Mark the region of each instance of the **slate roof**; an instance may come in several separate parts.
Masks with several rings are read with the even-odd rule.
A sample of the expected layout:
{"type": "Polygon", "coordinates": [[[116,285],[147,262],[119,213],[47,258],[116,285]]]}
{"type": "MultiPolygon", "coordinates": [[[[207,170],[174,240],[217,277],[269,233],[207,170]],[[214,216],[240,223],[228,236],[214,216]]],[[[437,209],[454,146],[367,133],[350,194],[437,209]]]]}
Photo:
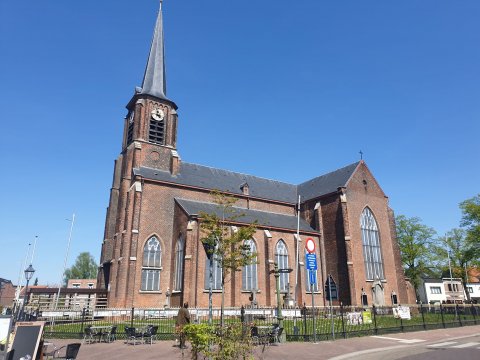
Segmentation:
{"type": "MultiPolygon", "coordinates": [[[[233,220],[237,223],[250,224],[256,220],[259,226],[296,230],[297,226],[297,217],[288,215],[261,211],[236,207],[233,207],[233,216],[239,216],[233,220]]],[[[188,215],[198,215],[203,212],[210,214],[215,214],[221,217],[222,215],[221,208],[218,204],[202,202],[176,198],[174,199],[188,215]]],[[[318,232],[310,227],[309,224],[302,219],[300,219],[300,230],[310,232],[318,232]]]]}
{"type": "Polygon", "coordinates": [[[165,65],[164,42],[162,8],[162,4],[161,2],[156,23],[150,51],[144,75],[142,86],[140,93],[154,96],[161,99],[168,100],[166,96],[166,78],[165,65]]]}
{"type": "Polygon", "coordinates": [[[149,179],[184,185],[213,190],[215,189],[235,194],[242,195],[243,193],[241,188],[243,184],[247,183],[249,187],[249,195],[253,197],[295,204],[298,200],[298,195],[301,195],[302,202],[336,191],[338,187],[345,186],[347,182],[360,162],[354,163],[342,168],[310,180],[299,185],[295,185],[245,174],[228,171],[190,163],[181,162],[177,175],[173,175],[169,172],[151,168],[143,167],[134,169],[134,174],[149,179]]]}

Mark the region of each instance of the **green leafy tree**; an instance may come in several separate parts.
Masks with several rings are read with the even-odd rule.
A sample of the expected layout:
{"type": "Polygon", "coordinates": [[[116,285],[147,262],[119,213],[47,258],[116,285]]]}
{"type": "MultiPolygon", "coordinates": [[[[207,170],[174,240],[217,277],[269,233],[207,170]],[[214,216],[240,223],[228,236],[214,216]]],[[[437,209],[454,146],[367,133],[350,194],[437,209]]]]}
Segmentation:
{"type": "Polygon", "coordinates": [[[431,274],[433,261],[431,251],[429,248],[433,243],[433,238],[436,234],[435,230],[421,223],[421,219],[417,217],[408,218],[403,215],[396,216],[396,226],[397,238],[401,253],[401,257],[406,276],[409,277],[418,299],[418,289],[421,277],[426,274],[431,274]]]}
{"type": "MultiPolygon", "coordinates": [[[[449,231],[445,236],[438,238],[438,244],[432,248],[437,258],[438,263],[441,265],[444,277],[450,277],[450,270],[448,260],[449,257],[453,277],[462,279],[463,286],[466,290],[467,276],[467,265],[471,264],[478,260],[477,250],[474,244],[469,239],[465,230],[456,228],[449,231]]],[[[466,291],[468,301],[470,301],[470,295],[468,291],[466,291]]]]}
{"type": "Polygon", "coordinates": [[[462,212],[461,226],[466,229],[466,240],[468,243],[468,245],[475,253],[478,266],[478,260],[480,257],[480,194],[464,201],[459,205],[462,212]]]}
{"type": "Polygon", "coordinates": [[[246,225],[239,226],[234,232],[231,225],[239,222],[244,214],[232,205],[238,200],[230,196],[215,191],[211,193],[217,206],[215,213],[200,213],[202,236],[201,240],[207,250],[207,254],[212,256],[218,263],[221,270],[221,287],[222,291],[221,306],[221,321],[223,326],[224,302],[224,293],[225,283],[231,274],[241,270],[243,266],[250,265],[256,261],[257,254],[250,251],[250,247],[244,243],[252,238],[256,230],[256,222],[246,225]]]}
{"type": "Polygon", "coordinates": [[[93,257],[89,252],[81,252],[76,259],[75,264],[65,271],[64,278],[65,285],[67,284],[69,279],[92,279],[97,277],[98,270],[98,266],[93,257]]]}

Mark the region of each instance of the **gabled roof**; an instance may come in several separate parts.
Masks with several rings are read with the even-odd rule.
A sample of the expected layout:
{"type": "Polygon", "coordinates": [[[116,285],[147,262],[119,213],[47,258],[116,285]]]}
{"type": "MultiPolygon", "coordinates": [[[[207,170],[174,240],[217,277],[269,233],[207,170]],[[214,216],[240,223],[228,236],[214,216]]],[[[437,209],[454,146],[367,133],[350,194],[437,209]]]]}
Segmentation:
{"type": "MultiPolygon", "coordinates": [[[[282,229],[296,230],[297,226],[297,217],[288,215],[261,211],[237,207],[233,207],[233,214],[231,215],[235,217],[234,222],[236,223],[249,224],[257,220],[258,226],[262,227],[282,229]]],[[[175,200],[182,209],[190,216],[200,215],[201,213],[214,214],[220,217],[222,216],[222,210],[220,206],[213,203],[201,202],[175,198],[175,200]]],[[[300,219],[300,231],[311,232],[318,232],[310,227],[309,224],[302,219],[300,219]]]]}
{"type": "Polygon", "coordinates": [[[134,169],[134,174],[150,179],[163,181],[212,190],[214,189],[234,194],[243,195],[242,185],[247,182],[249,186],[249,192],[250,196],[290,203],[296,203],[296,186],[290,184],[262,178],[244,174],[189,163],[181,162],[179,172],[174,176],[169,172],[143,167],[139,169],[134,169]]]}
{"type": "Polygon", "coordinates": [[[357,162],[347,166],[326,174],[307,181],[299,185],[298,186],[298,192],[301,196],[303,200],[308,200],[337,191],[338,188],[345,186],[359,164],[361,162],[357,162]]]}
{"type": "Polygon", "coordinates": [[[303,202],[337,191],[338,188],[345,186],[357,167],[359,162],[354,163],[342,168],[305,182],[299,185],[295,185],[245,174],[194,164],[181,162],[179,170],[177,174],[173,175],[168,171],[144,167],[133,169],[134,175],[138,175],[148,179],[183,185],[212,190],[218,190],[234,194],[243,195],[242,186],[248,182],[249,190],[249,196],[259,198],[294,204],[298,201],[298,195],[301,195],[301,201],[303,202]]]}

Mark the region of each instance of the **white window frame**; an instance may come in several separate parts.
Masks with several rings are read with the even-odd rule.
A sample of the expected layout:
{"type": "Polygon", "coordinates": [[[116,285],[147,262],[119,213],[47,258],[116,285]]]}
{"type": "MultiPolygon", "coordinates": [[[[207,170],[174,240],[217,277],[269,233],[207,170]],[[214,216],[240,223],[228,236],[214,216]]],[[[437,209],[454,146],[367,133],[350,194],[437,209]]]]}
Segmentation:
{"type": "MultiPolygon", "coordinates": [[[[280,239],[277,243],[275,249],[275,259],[279,269],[288,269],[288,249],[284,240],[280,239]]],[[[289,273],[279,273],[280,287],[280,292],[285,293],[289,291],[289,273]]]]}
{"type": "Polygon", "coordinates": [[[440,294],[442,293],[441,288],[440,286],[432,286],[430,287],[431,293],[432,294],[440,294]]]}
{"type": "Polygon", "coordinates": [[[369,280],[384,279],[384,270],[378,225],[372,212],[367,206],[363,211],[361,217],[361,222],[362,244],[364,259],[366,279],[369,280]]]}
{"type": "Polygon", "coordinates": [[[141,291],[149,292],[148,291],[156,292],[160,291],[160,274],[162,269],[161,264],[162,251],[160,241],[156,236],[151,236],[147,241],[144,246],[143,252],[142,263],[141,286],[141,291]]]}
{"type": "MultiPolygon", "coordinates": [[[[255,257],[252,261],[252,263],[243,267],[242,272],[242,290],[247,291],[254,291],[258,290],[258,285],[257,262],[257,258],[255,257]]],[[[257,248],[255,243],[253,239],[245,241],[244,245],[249,247],[250,254],[257,252],[257,248]]]]}
{"type": "Polygon", "coordinates": [[[175,260],[175,268],[174,287],[174,291],[183,291],[183,274],[184,268],[185,246],[185,240],[181,235],[178,240],[176,245],[175,260]]]}

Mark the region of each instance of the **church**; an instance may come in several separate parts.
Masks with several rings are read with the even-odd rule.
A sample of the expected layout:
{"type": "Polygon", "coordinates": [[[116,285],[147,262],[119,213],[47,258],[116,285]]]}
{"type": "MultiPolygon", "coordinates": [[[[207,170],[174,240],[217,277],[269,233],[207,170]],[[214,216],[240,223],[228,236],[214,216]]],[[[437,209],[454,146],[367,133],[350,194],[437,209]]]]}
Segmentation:
{"type": "MultiPolygon", "coordinates": [[[[257,220],[256,233],[246,243],[257,256],[257,261],[238,272],[225,285],[225,307],[238,307],[249,304],[253,296],[259,306],[276,307],[276,279],[271,273],[276,263],[279,269],[294,269],[280,274],[280,291],[285,300],[293,298],[298,306],[311,305],[313,298],[316,306],[329,305],[323,286],[330,274],[338,288],[338,298],[333,304],[388,306],[415,302],[411,287],[405,278],[395,231],[394,213],[389,207],[388,198],[363,160],[298,184],[292,184],[186,162],[181,159],[177,147],[178,106],[167,97],[166,84],[162,9],[160,7],[141,88],[137,87],[127,106],[121,152],[115,162],[103,240],[97,286],[108,291],[108,306],[119,308],[159,308],[166,304],[175,307],[186,301],[193,307],[207,307],[209,294],[209,261],[202,245],[201,214],[217,211],[211,192],[215,190],[236,197],[235,209],[244,215],[231,221],[232,230],[257,220]],[[313,274],[315,283],[310,283],[305,261],[305,241],[313,238],[318,266],[313,274]]],[[[213,306],[221,306],[221,274],[213,258],[213,306]]]]}

